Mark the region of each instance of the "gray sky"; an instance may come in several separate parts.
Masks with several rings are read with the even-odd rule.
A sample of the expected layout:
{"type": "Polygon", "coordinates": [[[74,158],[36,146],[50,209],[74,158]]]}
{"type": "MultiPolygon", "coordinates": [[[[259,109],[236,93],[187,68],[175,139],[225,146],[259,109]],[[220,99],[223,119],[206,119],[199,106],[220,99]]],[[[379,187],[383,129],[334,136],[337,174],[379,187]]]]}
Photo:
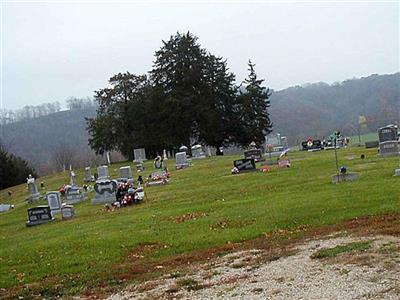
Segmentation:
{"type": "Polygon", "coordinates": [[[81,97],[92,96],[94,90],[105,87],[109,78],[115,73],[127,71],[140,74],[151,69],[155,51],[161,47],[161,40],[179,31],[184,32],[189,30],[198,37],[201,45],[214,54],[227,58],[229,67],[237,76],[237,81],[241,81],[247,76],[247,62],[250,57],[256,64],[256,70],[260,76],[266,79],[266,85],[274,89],[280,89],[299,84],[322,81],[330,83],[356,77],[366,76],[375,73],[381,74],[399,72],[399,2],[339,3],[298,3],[222,2],[218,4],[193,2],[189,3],[175,2],[162,3],[157,1],[129,3],[58,3],[54,1],[44,1],[40,3],[2,2],[2,108],[16,109],[24,106],[56,101],[63,103],[65,99],[71,96],[81,97]]]}

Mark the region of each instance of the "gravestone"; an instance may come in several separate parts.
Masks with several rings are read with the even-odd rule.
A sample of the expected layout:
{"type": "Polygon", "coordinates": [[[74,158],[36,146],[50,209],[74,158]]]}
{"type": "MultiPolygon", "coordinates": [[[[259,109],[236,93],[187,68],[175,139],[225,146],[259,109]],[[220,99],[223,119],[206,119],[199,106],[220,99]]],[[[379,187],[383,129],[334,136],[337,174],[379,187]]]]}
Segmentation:
{"type": "Polygon", "coordinates": [[[34,178],[28,178],[28,189],[30,193],[28,200],[30,202],[36,201],[40,199],[40,194],[36,185],[35,180],[34,178]]]}
{"type": "Polygon", "coordinates": [[[379,141],[380,143],[390,141],[398,140],[397,133],[397,126],[393,125],[388,125],[378,129],[378,133],[379,141]]]}
{"type": "Polygon", "coordinates": [[[398,141],[394,140],[395,141],[388,141],[380,142],[379,145],[379,155],[382,156],[394,156],[399,154],[398,141]]]}
{"type": "Polygon", "coordinates": [[[85,169],[84,182],[86,183],[91,182],[93,178],[92,179],[91,169],[90,167],[86,167],[85,169]]]}
{"type": "Polygon", "coordinates": [[[358,173],[339,173],[341,174],[336,174],[332,176],[332,183],[335,183],[349,181],[354,181],[358,179],[359,177],[358,173]]]}
{"type": "Polygon", "coordinates": [[[302,146],[302,150],[309,151],[317,151],[322,149],[322,145],[321,140],[316,140],[308,139],[307,141],[303,141],[301,145],[302,146]]]}
{"type": "Polygon", "coordinates": [[[395,175],[393,176],[400,176],[400,167],[399,169],[395,169],[395,175]]]}
{"type": "Polygon", "coordinates": [[[28,221],[26,222],[26,226],[29,227],[46,223],[53,221],[54,221],[54,219],[52,215],[51,210],[49,206],[36,206],[38,207],[29,208],[28,211],[28,221]]]}
{"type": "Polygon", "coordinates": [[[62,212],[61,211],[62,205],[61,196],[60,192],[56,191],[51,191],[46,194],[46,199],[52,213],[53,214],[62,212]]]}
{"type": "Polygon", "coordinates": [[[119,171],[120,177],[121,178],[131,179],[133,178],[131,168],[130,166],[123,166],[125,167],[120,167],[119,171]]]}
{"type": "Polygon", "coordinates": [[[182,169],[188,167],[189,167],[189,162],[187,158],[186,152],[178,152],[175,157],[176,159],[176,169],[182,169]]]}
{"type": "Polygon", "coordinates": [[[365,142],[365,148],[375,148],[379,147],[379,141],[367,141],[369,142],[365,142]]]}
{"type": "Polygon", "coordinates": [[[71,205],[64,205],[61,209],[62,220],[65,220],[73,218],[75,215],[75,211],[73,206],[71,205]]]}
{"type": "Polygon", "coordinates": [[[195,145],[191,147],[191,149],[192,157],[198,159],[202,159],[206,157],[202,147],[201,145],[195,145]]]}
{"type": "Polygon", "coordinates": [[[109,177],[108,166],[104,165],[97,167],[98,179],[101,180],[105,180],[109,179],[109,177]]]}
{"type": "Polygon", "coordinates": [[[76,177],[76,176],[75,172],[71,170],[70,173],[70,185],[73,186],[77,186],[76,177]]]}
{"type": "Polygon", "coordinates": [[[116,200],[117,182],[113,180],[97,180],[94,189],[96,193],[95,197],[92,201],[92,204],[109,203],[114,203],[116,200]]]}
{"type": "Polygon", "coordinates": [[[244,158],[247,159],[254,159],[256,163],[257,162],[265,160],[264,159],[262,153],[263,152],[259,149],[250,149],[252,150],[248,150],[244,151],[244,158]]]}
{"type": "Polygon", "coordinates": [[[81,202],[85,200],[86,198],[85,192],[84,194],[81,189],[76,186],[71,186],[65,190],[65,202],[68,204],[73,204],[81,202]]]}
{"type": "Polygon", "coordinates": [[[241,159],[239,160],[235,160],[233,163],[235,168],[236,167],[239,171],[240,173],[247,172],[257,171],[254,159],[241,159]]]}
{"type": "Polygon", "coordinates": [[[139,162],[135,165],[138,173],[139,172],[140,172],[144,170],[145,168],[143,162],[139,162]]]}
{"type": "Polygon", "coordinates": [[[4,212],[14,208],[14,205],[8,204],[0,204],[0,212],[4,212]]]}
{"type": "Polygon", "coordinates": [[[137,162],[142,162],[147,160],[146,157],[145,149],[144,148],[140,148],[138,149],[134,149],[134,161],[137,162]]]}
{"type": "Polygon", "coordinates": [[[280,159],[278,162],[278,167],[281,168],[288,168],[292,165],[291,164],[289,160],[282,159],[284,160],[280,159]]]}
{"type": "Polygon", "coordinates": [[[397,155],[399,154],[398,141],[398,135],[397,130],[398,130],[397,126],[393,125],[388,125],[378,129],[379,145],[379,155],[382,156],[392,156],[397,155]]]}

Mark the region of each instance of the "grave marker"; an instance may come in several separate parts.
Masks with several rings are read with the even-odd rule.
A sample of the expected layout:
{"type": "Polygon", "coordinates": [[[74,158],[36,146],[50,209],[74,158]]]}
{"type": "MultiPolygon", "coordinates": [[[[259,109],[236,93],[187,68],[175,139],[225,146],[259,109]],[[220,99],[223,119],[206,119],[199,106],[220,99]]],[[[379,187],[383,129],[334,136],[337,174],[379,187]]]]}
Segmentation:
{"type": "Polygon", "coordinates": [[[189,167],[189,162],[187,158],[186,152],[178,152],[175,157],[176,159],[176,169],[182,169],[188,167],[189,167]]]}
{"type": "Polygon", "coordinates": [[[131,168],[130,166],[123,166],[125,167],[120,167],[119,171],[120,177],[120,178],[131,179],[133,178],[131,168]]]}
{"type": "Polygon", "coordinates": [[[87,183],[92,181],[93,179],[91,172],[91,168],[90,167],[86,167],[85,169],[84,182],[87,183]]]}
{"type": "Polygon", "coordinates": [[[49,207],[52,213],[53,214],[62,212],[61,211],[62,205],[61,196],[60,192],[56,191],[51,191],[46,194],[46,199],[49,207]]]}
{"type": "Polygon", "coordinates": [[[106,180],[110,178],[109,177],[108,166],[104,165],[97,167],[98,179],[100,180],[104,180],[102,179],[106,180]]]}
{"type": "Polygon", "coordinates": [[[29,208],[28,211],[28,221],[26,222],[26,226],[29,227],[46,223],[53,221],[54,221],[54,219],[52,215],[50,207],[46,206],[36,206],[38,207],[29,208]]]}
{"type": "Polygon", "coordinates": [[[134,161],[137,162],[142,162],[147,160],[146,157],[145,149],[144,148],[140,148],[138,149],[134,149],[134,161]]]}
{"type": "Polygon", "coordinates": [[[246,172],[257,171],[254,159],[241,159],[239,160],[235,160],[233,163],[235,168],[236,167],[240,173],[246,172]]]}
{"type": "Polygon", "coordinates": [[[116,200],[117,182],[113,180],[97,180],[94,189],[96,193],[95,197],[92,201],[92,204],[107,203],[114,203],[116,200]]]}
{"type": "Polygon", "coordinates": [[[244,151],[244,158],[247,159],[253,159],[256,161],[254,162],[259,162],[265,160],[262,155],[262,151],[259,149],[250,149],[252,150],[248,150],[244,151]]]}
{"type": "Polygon", "coordinates": [[[62,220],[65,220],[73,218],[75,215],[75,211],[73,206],[71,205],[64,205],[61,209],[62,220]]]}

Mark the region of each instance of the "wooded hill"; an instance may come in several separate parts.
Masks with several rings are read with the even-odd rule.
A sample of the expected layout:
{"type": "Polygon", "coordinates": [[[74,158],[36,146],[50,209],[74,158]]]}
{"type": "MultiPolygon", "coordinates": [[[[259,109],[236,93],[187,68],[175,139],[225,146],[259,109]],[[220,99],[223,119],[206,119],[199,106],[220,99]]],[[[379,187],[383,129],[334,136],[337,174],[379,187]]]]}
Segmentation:
{"type": "MultiPolygon", "coordinates": [[[[378,127],[391,123],[400,123],[400,73],[388,75],[372,75],[364,78],[347,80],[343,82],[330,85],[323,83],[308,84],[272,92],[270,114],[274,124],[273,131],[287,136],[290,144],[297,144],[309,136],[322,138],[335,130],[341,130],[344,135],[356,135],[358,126],[358,117],[363,114],[367,119],[367,126],[362,132],[375,131],[378,127]]],[[[72,159],[76,167],[97,163],[99,159],[89,150],[85,117],[94,117],[96,113],[94,106],[58,112],[40,117],[3,125],[1,138],[1,142],[7,151],[11,152],[27,160],[42,174],[62,169],[63,163],[72,159]]]]}

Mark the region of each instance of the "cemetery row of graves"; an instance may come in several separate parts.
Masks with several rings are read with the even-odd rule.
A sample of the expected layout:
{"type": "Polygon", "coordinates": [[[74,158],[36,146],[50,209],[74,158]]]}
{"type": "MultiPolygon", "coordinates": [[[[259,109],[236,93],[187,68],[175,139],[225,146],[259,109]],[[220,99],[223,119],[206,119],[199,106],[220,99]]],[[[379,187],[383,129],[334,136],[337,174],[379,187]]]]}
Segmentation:
{"type": "MultiPolygon", "coordinates": [[[[92,200],[92,204],[104,204],[108,210],[142,202],[145,196],[144,187],[169,184],[170,173],[166,165],[168,158],[166,150],[163,151],[163,156],[158,156],[154,159],[153,166],[155,171],[151,173],[145,181],[140,174],[144,169],[144,163],[147,159],[145,149],[134,149],[136,168],[139,177],[135,180],[130,166],[119,167],[119,177],[114,180],[110,178],[107,165],[99,166],[96,173],[92,175],[90,166],[85,168],[84,184],[80,187],[77,183],[76,176],[73,170],[70,170],[70,183],[61,187],[59,191],[51,191],[42,196],[39,192],[34,178],[30,174],[27,179],[28,190],[30,194],[27,200],[32,203],[44,198],[48,204],[34,207],[28,209],[28,219],[26,223],[28,227],[54,221],[57,213],[61,214],[63,221],[74,217],[75,213],[73,205],[87,199],[87,193],[91,188],[90,182],[95,182],[94,186],[95,196],[92,200]],[[64,196],[65,202],[61,201],[64,196]]],[[[286,137],[282,137],[277,133],[278,142],[274,145],[266,144],[266,154],[253,142],[249,145],[249,149],[244,151],[244,158],[233,161],[233,167],[230,174],[235,174],[258,171],[267,172],[271,170],[271,166],[276,164],[280,168],[287,168],[292,165],[287,156],[290,150],[287,145],[286,137]],[[256,168],[256,163],[260,163],[260,168],[256,168]]],[[[334,150],[335,152],[337,174],[332,175],[332,182],[337,183],[341,181],[351,181],[359,179],[357,173],[347,172],[347,167],[338,165],[336,151],[342,147],[346,147],[351,143],[349,138],[342,137],[336,132],[326,140],[314,140],[310,137],[300,145],[302,150],[311,152],[325,150],[334,150]]],[[[388,125],[378,130],[379,141],[370,141],[365,144],[366,148],[379,147],[379,156],[385,156],[397,155],[399,151],[398,146],[398,130],[396,125],[388,125]]],[[[184,169],[192,165],[187,146],[181,146],[175,157],[175,166],[176,170],[184,169]]],[[[201,145],[196,145],[191,148],[191,154],[195,160],[212,156],[209,147],[207,156],[201,145]]],[[[1,211],[6,211],[14,207],[10,204],[1,204],[1,211]]],[[[395,175],[400,177],[400,169],[395,169],[395,175]]]]}
{"type": "MultiPolygon", "coordinates": [[[[96,216],[101,210],[100,220],[104,220],[103,213],[118,212],[113,219],[117,224],[129,226],[128,220],[143,218],[143,227],[135,225],[135,230],[142,230],[154,222],[158,232],[164,232],[154,240],[151,232],[132,235],[132,240],[123,242],[132,246],[159,239],[163,240],[168,247],[164,255],[192,250],[201,245],[213,246],[227,240],[239,240],[251,238],[260,233],[261,228],[277,228],[292,218],[298,222],[318,223],[319,217],[310,221],[308,213],[299,213],[298,217],[294,211],[304,205],[303,196],[314,201],[318,209],[327,205],[329,211],[330,194],[324,199],[316,198],[312,195],[298,195],[308,190],[322,194],[318,187],[327,183],[326,179],[320,181],[321,174],[329,176],[330,191],[336,195],[338,187],[348,197],[367,199],[365,193],[371,192],[369,196],[374,197],[364,203],[365,207],[353,200],[342,198],[344,210],[339,216],[327,217],[326,223],[369,212],[378,213],[397,210],[399,198],[392,192],[392,186],[386,187],[385,182],[400,175],[398,164],[398,127],[390,125],[380,129],[378,133],[379,141],[373,145],[366,143],[365,148],[349,148],[347,139],[333,134],[329,141],[320,141],[309,138],[301,146],[301,151],[292,151],[284,144],[267,145],[263,150],[254,143],[250,144],[240,157],[235,156],[219,157],[211,156],[208,150],[201,146],[192,147],[190,154],[187,147],[182,146],[175,157],[168,157],[164,150],[163,155],[150,160],[146,158],[145,149],[135,149],[135,162],[117,165],[117,170],[109,171],[116,166],[104,165],[79,171],[82,181],[78,180],[74,170],[70,170],[68,184],[61,180],[53,182],[51,176],[45,179],[46,185],[38,188],[35,178],[28,176],[27,185],[19,194],[10,196],[10,203],[0,205],[4,213],[0,227],[9,232],[1,242],[14,238],[8,226],[12,224],[24,224],[25,229],[19,229],[16,239],[29,235],[32,227],[37,228],[50,236],[55,224],[64,224],[65,228],[71,228],[96,216]],[[182,230],[159,223],[167,217],[163,214],[184,215],[193,210],[199,211],[207,217],[218,211],[217,216],[211,222],[221,218],[235,224],[252,224],[248,229],[233,226],[230,234],[218,230],[207,238],[201,224],[190,224],[182,230]],[[237,199],[228,210],[222,206],[226,198],[237,199]],[[181,239],[172,240],[176,234],[181,234],[184,239],[194,240],[193,245],[181,239]],[[283,209],[282,199],[294,208],[283,209]],[[219,199],[215,208],[209,201],[215,197],[219,199]],[[195,230],[199,230],[199,237],[192,237],[195,230]],[[301,214],[306,214],[307,218],[301,220],[301,214]],[[263,220],[267,215],[271,216],[271,220],[263,220]],[[242,220],[244,214],[250,221],[242,220]],[[274,197],[281,200],[270,202],[274,197]],[[279,210],[289,216],[283,217],[279,210]],[[22,222],[22,211],[26,221],[22,222]],[[347,211],[350,206],[355,211],[347,211]],[[360,187],[352,185],[360,183],[360,187]],[[158,212],[159,216],[153,217],[158,212]]],[[[18,280],[6,274],[16,261],[8,248],[9,261],[1,276],[7,279],[7,286],[18,286],[18,280]]],[[[30,281],[36,281],[46,275],[46,269],[32,275],[30,281]]],[[[109,225],[100,231],[106,236],[114,231],[109,225]]],[[[81,272],[87,262],[82,262],[78,269],[72,271],[67,268],[64,272],[81,272]]],[[[40,242],[41,248],[47,249],[49,257],[53,243],[47,246],[40,242]]],[[[99,263],[98,268],[107,268],[107,263],[99,263]]],[[[118,237],[110,236],[107,243],[112,239],[122,242],[118,237]]],[[[96,248],[96,241],[91,240],[90,248],[96,248]]],[[[79,261],[85,261],[89,258],[73,257],[79,261]]],[[[43,235],[40,231],[34,230],[33,235],[43,235]]],[[[118,261],[107,257],[107,262],[112,263],[118,261]]],[[[310,207],[311,203],[306,203],[307,209],[315,213],[310,207]]],[[[97,268],[86,272],[99,272],[97,268]]],[[[7,198],[3,192],[2,200],[7,198]]]]}

